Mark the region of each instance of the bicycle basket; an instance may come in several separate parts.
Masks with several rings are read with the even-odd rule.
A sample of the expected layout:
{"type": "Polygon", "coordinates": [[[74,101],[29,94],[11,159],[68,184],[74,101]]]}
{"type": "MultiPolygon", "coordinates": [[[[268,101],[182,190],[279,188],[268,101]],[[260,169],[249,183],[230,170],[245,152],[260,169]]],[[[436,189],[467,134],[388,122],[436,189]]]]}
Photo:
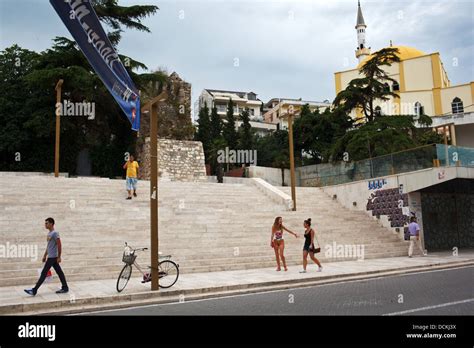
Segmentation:
{"type": "Polygon", "coordinates": [[[130,265],[133,264],[137,256],[130,247],[125,247],[122,260],[125,263],[130,265]]]}

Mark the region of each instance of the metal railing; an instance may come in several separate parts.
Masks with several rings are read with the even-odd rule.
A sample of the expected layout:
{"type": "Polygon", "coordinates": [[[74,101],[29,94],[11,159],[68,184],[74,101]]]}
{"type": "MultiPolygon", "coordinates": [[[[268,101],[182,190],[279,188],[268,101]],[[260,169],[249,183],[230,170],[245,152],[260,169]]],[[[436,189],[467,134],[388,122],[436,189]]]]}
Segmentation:
{"type": "Polygon", "coordinates": [[[474,148],[461,147],[439,144],[433,144],[420,147],[353,162],[340,162],[332,164],[316,165],[312,175],[307,175],[301,180],[312,182],[311,186],[325,186],[341,184],[350,182],[375,178],[409,172],[441,166],[457,166],[474,167],[474,148]]]}

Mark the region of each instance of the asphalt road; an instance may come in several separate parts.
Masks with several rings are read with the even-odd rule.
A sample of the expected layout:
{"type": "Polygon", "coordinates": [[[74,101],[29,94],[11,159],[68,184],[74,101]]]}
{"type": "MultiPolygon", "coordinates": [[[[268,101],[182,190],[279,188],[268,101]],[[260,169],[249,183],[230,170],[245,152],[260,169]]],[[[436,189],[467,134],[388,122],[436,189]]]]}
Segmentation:
{"type": "Polygon", "coordinates": [[[474,315],[474,266],[462,268],[424,272],[406,275],[384,277],[360,281],[347,282],[286,290],[193,301],[176,303],[157,305],[91,313],[97,315],[474,315]]]}

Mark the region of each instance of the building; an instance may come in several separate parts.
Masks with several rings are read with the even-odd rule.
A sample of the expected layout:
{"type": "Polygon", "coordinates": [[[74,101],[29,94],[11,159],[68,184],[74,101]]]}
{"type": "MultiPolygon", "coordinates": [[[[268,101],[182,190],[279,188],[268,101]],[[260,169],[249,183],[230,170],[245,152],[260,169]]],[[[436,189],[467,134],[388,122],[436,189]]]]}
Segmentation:
{"type": "Polygon", "coordinates": [[[206,103],[209,109],[211,109],[215,106],[220,117],[225,120],[229,100],[232,99],[234,106],[234,115],[236,119],[236,127],[239,128],[242,122],[239,120],[239,116],[246,107],[249,111],[250,119],[250,123],[257,135],[265,135],[277,129],[275,124],[265,122],[262,114],[263,102],[257,98],[257,94],[251,91],[249,92],[206,89],[204,89],[196,102],[194,110],[195,120],[198,118],[199,111],[206,103]]]}
{"type": "MultiPolygon", "coordinates": [[[[378,101],[375,106],[378,111],[386,115],[408,114],[415,115],[422,113],[431,116],[437,116],[456,115],[474,111],[474,81],[458,85],[451,85],[449,78],[441,60],[439,52],[427,53],[412,47],[404,46],[395,46],[390,43],[390,47],[398,48],[401,61],[384,68],[387,74],[397,82],[387,84],[387,88],[399,95],[399,98],[392,98],[387,101],[378,101]]],[[[356,26],[358,44],[355,54],[359,61],[358,66],[351,69],[335,73],[335,84],[336,94],[345,89],[350,81],[361,76],[358,69],[371,57],[371,51],[365,42],[366,26],[359,2],[356,26]]],[[[354,118],[362,118],[362,111],[353,111],[351,115],[354,118]]]]}
{"type": "Polygon", "coordinates": [[[288,114],[292,112],[296,118],[300,115],[301,109],[304,105],[308,104],[311,111],[315,111],[317,109],[322,112],[332,104],[327,100],[322,102],[301,100],[301,98],[297,99],[283,98],[273,98],[265,104],[264,108],[265,112],[263,116],[265,121],[265,122],[274,124],[278,125],[279,129],[288,129],[288,114]]]}

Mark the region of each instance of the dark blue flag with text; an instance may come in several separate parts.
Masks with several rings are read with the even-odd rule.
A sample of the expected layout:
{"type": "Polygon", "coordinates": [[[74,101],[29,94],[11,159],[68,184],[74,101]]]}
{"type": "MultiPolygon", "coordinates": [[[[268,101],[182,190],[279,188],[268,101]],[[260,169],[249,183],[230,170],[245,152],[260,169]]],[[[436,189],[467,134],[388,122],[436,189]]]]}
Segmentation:
{"type": "Polygon", "coordinates": [[[126,115],[132,125],[133,130],[138,131],[140,126],[140,102],[139,93],[102,27],[96,14],[89,0],[50,0],[50,2],[69,31],[93,68],[126,115]]]}

